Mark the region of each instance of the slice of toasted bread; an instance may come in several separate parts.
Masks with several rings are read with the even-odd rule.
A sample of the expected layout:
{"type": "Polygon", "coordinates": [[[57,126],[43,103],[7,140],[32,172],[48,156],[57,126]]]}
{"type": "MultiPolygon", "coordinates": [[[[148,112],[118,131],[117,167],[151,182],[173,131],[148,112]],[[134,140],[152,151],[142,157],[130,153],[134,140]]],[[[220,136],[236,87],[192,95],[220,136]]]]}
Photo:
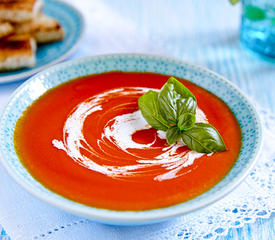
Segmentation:
{"type": "Polygon", "coordinates": [[[43,4],[43,0],[0,0],[0,20],[3,20],[13,22],[20,22],[29,21],[38,14],[41,9],[43,4]]]}
{"type": "Polygon", "coordinates": [[[45,15],[41,13],[39,13],[35,18],[30,21],[22,23],[19,23],[14,25],[16,35],[17,34],[32,34],[38,43],[44,43],[62,40],[64,37],[64,31],[62,27],[58,22],[57,20],[51,17],[45,15]]]}
{"type": "Polygon", "coordinates": [[[7,36],[12,33],[14,29],[12,25],[8,22],[1,22],[0,20],[0,38],[7,36]]]}
{"type": "Polygon", "coordinates": [[[15,35],[13,36],[1,39],[0,44],[0,71],[17,69],[20,68],[26,67],[30,67],[34,66],[35,62],[36,43],[33,37],[29,35],[25,35],[17,36],[15,35]]]}

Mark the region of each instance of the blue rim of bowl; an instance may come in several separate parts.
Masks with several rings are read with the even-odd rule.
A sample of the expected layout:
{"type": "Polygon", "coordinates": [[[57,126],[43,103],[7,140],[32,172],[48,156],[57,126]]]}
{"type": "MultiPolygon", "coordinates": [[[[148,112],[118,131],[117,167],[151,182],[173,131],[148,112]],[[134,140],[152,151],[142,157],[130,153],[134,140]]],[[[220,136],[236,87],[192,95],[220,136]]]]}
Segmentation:
{"type": "MultiPolygon", "coordinates": [[[[0,131],[2,122],[5,114],[13,103],[13,99],[29,84],[44,74],[48,73],[48,74],[65,69],[70,66],[79,64],[91,60],[103,60],[106,58],[113,58],[118,57],[125,58],[129,57],[144,58],[160,60],[183,65],[193,68],[211,75],[223,81],[236,91],[242,99],[253,112],[256,122],[259,127],[258,132],[258,141],[256,146],[250,156],[251,162],[249,166],[239,174],[230,185],[216,194],[206,202],[197,204],[193,204],[191,208],[185,209],[182,205],[189,202],[189,201],[163,208],[140,211],[121,211],[95,208],[95,207],[85,205],[65,198],[47,189],[32,177],[34,181],[40,184],[44,188],[51,193],[51,196],[39,193],[26,184],[20,181],[20,179],[9,167],[7,163],[9,160],[4,154],[0,146],[0,161],[6,169],[10,176],[12,176],[14,180],[26,190],[36,197],[58,208],[77,215],[89,218],[98,222],[116,225],[139,225],[163,221],[178,216],[196,211],[209,205],[224,197],[236,188],[245,178],[255,165],[263,144],[262,137],[262,125],[258,114],[255,108],[247,96],[232,83],[224,77],[206,68],[180,60],[175,58],[148,54],[140,54],[130,53],[126,54],[107,54],[76,59],[61,63],[51,67],[33,76],[14,91],[7,104],[0,114],[0,131]]],[[[69,81],[69,79],[63,82],[69,81]]]]}
{"type": "Polygon", "coordinates": [[[77,14],[79,19],[80,19],[81,25],[81,32],[75,44],[66,52],[53,61],[50,62],[43,65],[39,67],[33,67],[28,70],[21,73],[8,75],[9,76],[0,77],[0,85],[2,84],[14,82],[27,78],[43,70],[48,68],[57,63],[61,62],[72,54],[76,49],[79,45],[81,41],[83,38],[86,27],[85,25],[86,25],[82,14],[79,10],[70,4],[62,0],[54,0],[57,2],[61,3],[67,7],[71,9],[77,14]],[[12,81],[11,77],[13,77],[12,81]]]}

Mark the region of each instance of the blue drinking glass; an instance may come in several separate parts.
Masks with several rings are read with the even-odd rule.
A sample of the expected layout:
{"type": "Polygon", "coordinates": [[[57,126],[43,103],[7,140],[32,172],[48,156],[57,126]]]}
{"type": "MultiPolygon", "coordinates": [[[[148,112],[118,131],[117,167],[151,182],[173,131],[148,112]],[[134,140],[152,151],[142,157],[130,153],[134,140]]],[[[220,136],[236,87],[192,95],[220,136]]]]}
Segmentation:
{"type": "Polygon", "coordinates": [[[243,46],[262,56],[270,58],[275,59],[275,0],[242,0],[242,12],[241,35],[241,41],[243,46]]]}

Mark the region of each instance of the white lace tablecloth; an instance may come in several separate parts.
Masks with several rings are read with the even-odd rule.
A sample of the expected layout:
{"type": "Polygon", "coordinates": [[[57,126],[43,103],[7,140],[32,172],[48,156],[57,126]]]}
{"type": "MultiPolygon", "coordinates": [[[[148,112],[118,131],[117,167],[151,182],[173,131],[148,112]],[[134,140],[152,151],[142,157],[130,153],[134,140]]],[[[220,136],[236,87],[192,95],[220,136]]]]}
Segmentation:
{"type": "MultiPolygon", "coordinates": [[[[243,183],[234,191],[218,202],[202,210],[172,220],[157,224],[134,227],[117,227],[100,224],[61,211],[33,197],[14,182],[0,164],[0,223],[13,240],[45,239],[56,240],[66,239],[81,240],[105,239],[120,240],[128,239],[141,240],[146,239],[150,240],[207,239],[213,239],[218,235],[225,235],[230,227],[240,227],[247,223],[254,222],[256,218],[268,218],[275,209],[275,146],[275,115],[271,113],[275,108],[275,101],[271,91],[275,89],[275,65],[261,61],[245,52],[240,46],[238,32],[240,6],[231,7],[226,0],[171,1],[157,0],[124,1],[120,0],[83,0],[75,1],[69,0],[82,11],[86,20],[87,29],[83,40],[78,49],[71,58],[108,53],[129,52],[150,53],[175,57],[207,67],[225,76],[247,93],[256,105],[263,122],[264,145],[256,166],[243,183]]],[[[20,84],[0,85],[0,110],[7,101],[10,94],[20,84]]]]}

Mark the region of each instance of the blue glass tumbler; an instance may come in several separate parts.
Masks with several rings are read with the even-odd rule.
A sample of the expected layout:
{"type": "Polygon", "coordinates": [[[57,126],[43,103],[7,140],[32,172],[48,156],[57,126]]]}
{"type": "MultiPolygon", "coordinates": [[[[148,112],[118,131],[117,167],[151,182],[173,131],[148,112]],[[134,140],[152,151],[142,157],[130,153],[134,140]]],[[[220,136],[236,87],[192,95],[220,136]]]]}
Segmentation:
{"type": "Polygon", "coordinates": [[[242,0],[242,12],[241,35],[241,41],[243,46],[262,56],[270,58],[275,59],[275,0],[242,0]]]}

